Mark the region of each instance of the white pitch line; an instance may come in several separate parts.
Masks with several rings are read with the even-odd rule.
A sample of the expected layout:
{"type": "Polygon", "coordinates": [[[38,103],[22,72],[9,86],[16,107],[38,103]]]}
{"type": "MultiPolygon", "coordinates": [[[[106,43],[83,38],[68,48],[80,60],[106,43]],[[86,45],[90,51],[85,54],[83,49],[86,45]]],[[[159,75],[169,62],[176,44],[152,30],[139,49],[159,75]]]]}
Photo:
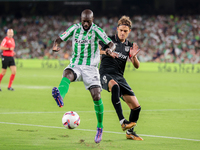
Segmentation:
{"type": "MultiPolygon", "coordinates": [[[[3,114],[35,114],[39,113],[40,114],[45,113],[43,114],[50,113],[64,113],[67,111],[55,111],[53,112],[4,112],[0,113],[0,115],[3,114]]],[[[96,111],[92,110],[94,111],[75,111],[78,113],[84,112],[85,113],[93,113],[96,111]]],[[[113,110],[109,110],[107,111],[103,111],[106,112],[116,112],[113,110]]]]}
{"type": "MultiPolygon", "coordinates": [[[[34,114],[41,113],[39,114],[45,113],[43,114],[48,113],[64,113],[67,111],[54,111],[52,112],[1,112],[0,114],[34,114]]],[[[200,109],[156,109],[154,110],[141,110],[144,111],[200,111],[200,109]]],[[[87,113],[92,113],[95,111],[93,110],[91,111],[76,111],[77,113],[81,112],[80,113],[82,112],[87,113]]],[[[115,112],[115,110],[106,110],[103,112],[115,112]]],[[[129,111],[128,112],[131,110],[123,110],[125,112],[129,111]]]]}
{"type": "Polygon", "coordinates": [[[200,110],[200,109],[157,109],[153,110],[141,110],[144,111],[187,111],[200,110]]]}
{"type": "MultiPolygon", "coordinates": [[[[51,89],[54,87],[52,86],[41,86],[37,85],[39,86],[35,85],[36,86],[32,85],[34,86],[26,85],[14,85],[14,87],[21,89],[51,89]]],[[[1,87],[7,87],[7,85],[3,84],[2,83],[1,87]]]]}
{"type": "MultiPolygon", "coordinates": [[[[2,124],[16,125],[29,126],[39,127],[50,128],[65,129],[67,129],[63,127],[49,126],[42,125],[26,124],[16,123],[6,122],[0,122],[2,124]]],[[[161,136],[153,135],[139,134],[142,136],[150,137],[161,138],[174,139],[179,140],[194,141],[200,141],[199,139],[190,139],[177,137],[173,137],[161,136]]],[[[120,132],[107,131],[102,131],[105,133],[121,134],[125,134],[120,132]]],[[[84,129],[76,129],[78,128],[74,129],[74,130],[87,131],[96,132],[96,130],[84,129]]]]}

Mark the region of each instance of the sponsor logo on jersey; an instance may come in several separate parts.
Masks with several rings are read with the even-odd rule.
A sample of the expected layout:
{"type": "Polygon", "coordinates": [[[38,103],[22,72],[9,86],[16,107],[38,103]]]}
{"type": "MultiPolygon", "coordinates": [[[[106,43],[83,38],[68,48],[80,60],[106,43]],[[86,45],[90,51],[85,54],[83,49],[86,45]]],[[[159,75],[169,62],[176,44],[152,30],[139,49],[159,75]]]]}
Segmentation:
{"type": "Polygon", "coordinates": [[[119,52],[114,52],[118,54],[118,58],[127,59],[127,58],[128,57],[123,54],[119,52]]]}
{"type": "Polygon", "coordinates": [[[109,38],[105,35],[104,38],[105,39],[109,38]]]}
{"type": "Polygon", "coordinates": [[[76,32],[75,37],[78,38],[79,34],[77,33],[76,32]]]}
{"type": "Polygon", "coordinates": [[[93,33],[88,33],[88,38],[91,38],[92,34],[93,33]]]}
{"type": "Polygon", "coordinates": [[[90,44],[91,42],[91,40],[81,40],[75,39],[75,42],[81,44],[90,44]]]}
{"type": "Polygon", "coordinates": [[[82,40],[85,40],[86,37],[85,38],[83,35],[82,40]]]}
{"type": "Polygon", "coordinates": [[[130,48],[130,46],[125,46],[125,51],[128,52],[130,48]]]}

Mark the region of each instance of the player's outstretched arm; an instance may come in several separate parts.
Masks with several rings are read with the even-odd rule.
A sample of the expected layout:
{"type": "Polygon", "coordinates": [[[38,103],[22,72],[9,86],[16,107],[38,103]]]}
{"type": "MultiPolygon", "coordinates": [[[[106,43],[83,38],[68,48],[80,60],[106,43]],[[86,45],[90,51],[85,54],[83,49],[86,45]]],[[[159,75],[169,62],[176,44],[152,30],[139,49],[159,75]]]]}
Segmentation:
{"type": "Polygon", "coordinates": [[[105,50],[106,55],[113,57],[113,58],[118,57],[118,54],[114,53],[114,52],[116,48],[115,44],[113,42],[109,42],[108,45],[110,47],[105,50]]]}
{"type": "MultiPolygon", "coordinates": [[[[105,49],[107,50],[102,50],[101,44],[100,46],[99,44],[100,54],[100,55],[105,54],[103,55],[107,55],[113,58],[114,58],[118,57],[118,54],[113,52],[113,50],[112,52],[110,48],[105,49]]],[[[113,47],[112,47],[113,45],[112,44],[110,45],[111,47],[114,48],[114,51],[116,47],[114,44],[115,47],[113,47]]]]}
{"type": "Polygon", "coordinates": [[[59,45],[63,40],[59,37],[54,41],[52,50],[55,52],[58,52],[60,49],[59,45]]]}
{"type": "Polygon", "coordinates": [[[130,58],[132,63],[134,66],[134,67],[138,69],[140,64],[139,60],[137,59],[137,55],[140,50],[139,48],[138,50],[138,45],[135,43],[133,43],[133,47],[130,48],[130,52],[131,58],[130,58]]]}

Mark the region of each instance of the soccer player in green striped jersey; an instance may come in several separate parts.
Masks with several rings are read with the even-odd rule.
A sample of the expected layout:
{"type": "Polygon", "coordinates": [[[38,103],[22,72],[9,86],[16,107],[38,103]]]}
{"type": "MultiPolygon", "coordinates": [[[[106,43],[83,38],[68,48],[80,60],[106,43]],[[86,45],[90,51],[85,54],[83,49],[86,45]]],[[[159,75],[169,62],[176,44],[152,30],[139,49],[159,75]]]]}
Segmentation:
{"type": "Polygon", "coordinates": [[[98,143],[102,140],[103,126],[103,112],[104,108],[100,93],[101,91],[101,87],[99,74],[97,66],[98,66],[100,59],[100,51],[98,45],[99,40],[110,47],[106,49],[106,54],[112,57],[114,57],[111,52],[115,50],[115,45],[102,29],[93,23],[93,13],[90,9],[85,9],[81,14],[81,23],[75,24],[70,27],[54,41],[53,47],[53,51],[60,51],[59,44],[63,41],[67,41],[70,37],[72,40],[72,46],[73,52],[71,60],[69,65],[65,68],[63,73],[63,77],[58,87],[54,87],[52,90],[52,95],[60,108],[64,105],[63,100],[65,96],[68,91],[70,83],[76,81],[83,81],[86,89],[90,91],[94,104],[94,108],[96,113],[97,121],[97,132],[95,138],[95,142],[98,143]]]}

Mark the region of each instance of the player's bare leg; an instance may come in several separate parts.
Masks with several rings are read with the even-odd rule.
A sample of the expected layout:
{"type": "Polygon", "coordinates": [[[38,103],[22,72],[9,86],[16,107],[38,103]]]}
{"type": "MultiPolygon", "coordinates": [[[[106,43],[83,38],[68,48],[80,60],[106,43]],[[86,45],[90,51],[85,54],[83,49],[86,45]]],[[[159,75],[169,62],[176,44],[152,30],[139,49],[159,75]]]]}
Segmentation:
{"type": "MultiPolygon", "coordinates": [[[[129,118],[129,121],[137,123],[137,121],[139,117],[139,112],[140,114],[141,107],[136,97],[137,96],[124,95],[123,98],[124,100],[127,104],[131,110],[129,118]]],[[[142,138],[137,135],[134,131],[134,127],[130,129],[126,132],[126,137],[127,139],[138,140],[143,140],[142,138]]]]}
{"type": "Polygon", "coordinates": [[[96,111],[97,123],[98,121],[97,126],[97,132],[95,138],[95,142],[98,143],[102,140],[103,128],[103,113],[104,109],[102,99],[101,101],[101,96],[100,94],[101,90],[99,86],[92,86],[89,88],[92,98],[93,98],[95,113],[96,111]]]}
{"type": "Polygon", "coordinates": [[[11,74],[8,86],[8,90],[13,91],[15,90],[11,87],[15,77],[16,73],[16,66],[10,66],[11,74]]]}
{"type": "Polygon", "coordinates": [[[140,106],[140,105],[136,97],[137,96],[123,95],[123,98],[125,102],[126,102],[130,109],[134,109],[140,106]]]}

